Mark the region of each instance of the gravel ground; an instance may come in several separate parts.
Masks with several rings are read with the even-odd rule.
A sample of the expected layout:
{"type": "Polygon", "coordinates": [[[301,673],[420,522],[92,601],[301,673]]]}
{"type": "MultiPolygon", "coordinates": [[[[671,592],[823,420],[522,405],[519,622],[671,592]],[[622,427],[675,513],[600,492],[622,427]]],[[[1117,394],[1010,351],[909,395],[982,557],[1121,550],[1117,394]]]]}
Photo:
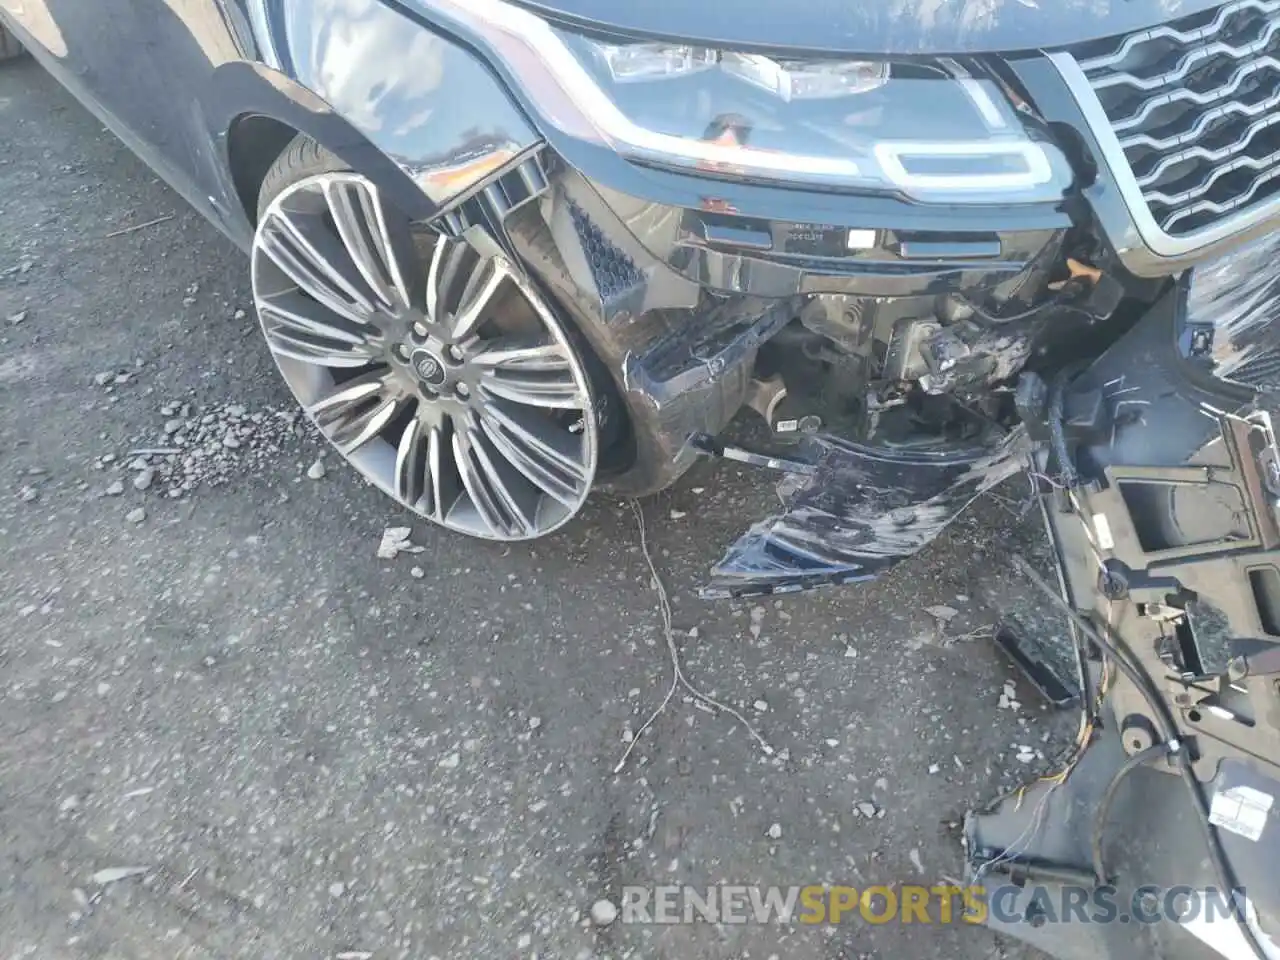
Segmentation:
{"type": "Polygon", "coordinates": [[[1014,494],[980,504],[933,547],[879,584],[765,603],[702,603],[693,589],[724,543],[771,502],[768,482],[730,466],[705,464],[643,511],[691,678],[746,713],[778,753],[768,758],[736,723],[677,698],[615,775],[627,739],[661,699],[671,676],[655,597],[629,505],[598,498],[564,531],[531,547],[477,544],[412,523],[414,554],[377,558],[382,530],[412,521],[325,452],[295,414],[249,314],[246,261],[29,60],[0,67],[0,716],[0,928],[4,957],[401,957],[686,958],[1030,957],[1024,947],[970,926],[592,926],[590,905],[630,884],[939,882],[962,871],[956,824],[968,806],[1008,788],[1052,759],[1050,734],[1074,719],[1045,713],[1018,680],[1018,706],[1000,706],[1010,670],[986,637],[1002,612],[1035,613],[1003,558],[1041,547],[1014,494]],[[923,609],[941,603],[957,611],[945,624],[923,609]],[[125,235],[108,234],[161,217],[172,218],[125,235]],[[133,452],[178,447],[178,456],[133,452]]]}

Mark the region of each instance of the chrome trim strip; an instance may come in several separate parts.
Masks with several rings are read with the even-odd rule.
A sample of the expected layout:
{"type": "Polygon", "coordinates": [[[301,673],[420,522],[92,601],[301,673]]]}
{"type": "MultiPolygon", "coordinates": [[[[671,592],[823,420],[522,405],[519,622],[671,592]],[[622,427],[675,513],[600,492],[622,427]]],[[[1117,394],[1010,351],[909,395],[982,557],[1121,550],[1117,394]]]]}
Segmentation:
{"type": "Polygon", "coordinates": [[[1211,44],[1191,49],[1182,56],[1174,69],[1149,77],[1139,77],[1120,71],[1090,80],[1095,89],[1107,89],[1115,86],[1126,85],[1141,91],[1153,91],[1185,79],[1189,72],[1203,60],[1222,54],[1237,60],[1264,50],[1280,30],[1280,19],[1269,21],[1260,37],[1240,47],[1234,47],[1224,41],[1217,41],[1211,44]]]}
{"type": "Polygon", "coordinates": [[[1102,153],[1102,159],[1122,197],[1139,234],[1152,253],[1162,257],[1179,257],[1226,239],[1274,218],[1280,218],[1280,194],[1247,212],[1185,236],[1172,236],[1166,233],[1154,219],[1110,121],[1084,72],[1074,57],[1066,52],[1048,53],[1048,59],[1062,77],[1089,125],[1090,131],[1102,153]]]}
{"type": "Polygon", "coordinates": [[[1207,38],[1219,32],[1231,16],[1242,10],[1253,9],[1265,14],[1280,11],[1280,0],[1239,0],[1221,7],[1213,21],[1193,31],[1185,33],[1167,25],[1136,33],[1126,38],[1118,50],[1110,54],[1085,60],[1080,65],[1084,71],[1095,70],[1112,66],[1123,61],[1134,48],[1143,43],[1160,38],[1171,38],[1183,43],[1189,43],[1207,38]]]}

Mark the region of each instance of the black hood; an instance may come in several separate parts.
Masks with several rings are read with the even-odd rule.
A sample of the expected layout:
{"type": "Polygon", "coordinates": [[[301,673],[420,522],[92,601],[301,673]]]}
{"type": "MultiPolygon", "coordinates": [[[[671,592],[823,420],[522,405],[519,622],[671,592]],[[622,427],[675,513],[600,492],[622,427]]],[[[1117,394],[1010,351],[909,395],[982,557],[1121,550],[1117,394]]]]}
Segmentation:
{"type": "Polygon", "coordinates": [[[733,48],[789,48],[857,54],[956,54],[1013,51],[1062,46],[1139,30],[1218,6],[1223,0],[518,0],[521,4],[558,19],[643,36],[685,39],[733,48]]]}

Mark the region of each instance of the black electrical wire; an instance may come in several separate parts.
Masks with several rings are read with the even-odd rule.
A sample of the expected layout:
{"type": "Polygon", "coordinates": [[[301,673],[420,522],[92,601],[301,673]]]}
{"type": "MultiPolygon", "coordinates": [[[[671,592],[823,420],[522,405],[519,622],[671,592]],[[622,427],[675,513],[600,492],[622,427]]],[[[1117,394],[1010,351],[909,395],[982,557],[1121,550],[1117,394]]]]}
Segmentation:
{"type": "Polygon", "coordinates": [[[1077,611],[1033,569],[1023,557],[1014,556],[1014,564],[1057,608],[1075,622],[1082,632],[1110,655],[1117,666],[1136,687],[1152,712],[1165,748],[1175,761],[1181,780],[1189,792],[1193,805],[1199,814],[1196,818],[1218,883],[1224,895],[1232,898],[1232,914],[1238,928],[1257,960],[1270,960],[1246,918],[1243,905],[1234,895],[1235,889],[1232,874],[1214,827],[1209,818],[1209,805],[1192,768],[1189,753],[1177,735],[1177,728],[1167,707],[1141,664],[1129,659],[1132,654],[1122,640],[1105,637],[1087,618],[1077,611]]]}
{"type": "Polygon", "coordinates": [[[1001,326],[1009,323],[1028,319],[1048,310],[1056,310],[1078,313],[1096,320],[1096,316],[1085,308],[1069,303],[1067,296],[1057,296],[1018,313],[1000,316],[990,312],[962,294],[953,294],[952,297],[955,302],[971,311],[981,326],[1001,326]]]}
{"type": "Polygon", "coordinates": [[[1161,742],[1149,747],[1129,757],[1112,777],[1095,812],[1091,838],[1091,850],[1095,877],[1099,885],[1106,885],[1109,881],[1104,860],[1103,845],[1109,812],[1120,786],[1125,778],[1131,771],[1148,762],[1168,755],[1172,752],[1169,744],[1161,742]]]}

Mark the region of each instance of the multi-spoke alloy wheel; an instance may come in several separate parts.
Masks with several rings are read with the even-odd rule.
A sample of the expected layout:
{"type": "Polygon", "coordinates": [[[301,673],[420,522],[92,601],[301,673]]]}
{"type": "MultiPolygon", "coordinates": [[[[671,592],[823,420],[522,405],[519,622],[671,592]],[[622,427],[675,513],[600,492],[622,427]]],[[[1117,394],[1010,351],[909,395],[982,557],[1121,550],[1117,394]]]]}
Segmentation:
{"type": "Polygon", "coordinates": [[[586,373],[559,322],[521,273],[499,253],[483,255],[470,242],[412,230],[368,180],[354,173],[324,173],[299,180],[274,199],[261,216],[253,247],[253,290],[263,331],[286,382],[329,441],[366,477],[409,508],[451,529],[479,537],[508,540],[535,538],[557,528],[577,512],[590,488],[596,466],[597,430],[586,373]]]}

